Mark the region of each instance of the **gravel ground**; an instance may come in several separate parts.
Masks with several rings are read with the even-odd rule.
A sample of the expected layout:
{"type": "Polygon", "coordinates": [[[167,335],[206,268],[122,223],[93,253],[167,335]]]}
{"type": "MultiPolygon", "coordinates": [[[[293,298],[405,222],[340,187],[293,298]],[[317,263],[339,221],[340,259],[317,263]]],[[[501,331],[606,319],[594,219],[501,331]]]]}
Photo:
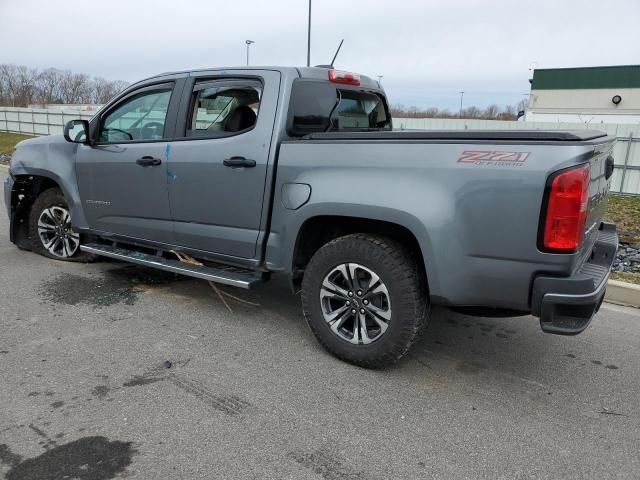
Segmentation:
{"type": "Polygon", "coordinates": [[[612,271],[619,272],[640,273],[640,243],[630,243],[621,241],[612,267],[612,271]]]}
{"type": "Polygon", "coordinates": [[[319,348],[300,315],[299,299],[291,295],[284,280],[277,280],[249,292],[234,292],[243,298],[260,303],[260,308],[231,302],[233,313],[229,313],[204,282],[111,262],[83,265],[58,262],[19,250],[9,243],[6,215],[0,215],[0,367],[0,474],[11,480],[51,478],[112,479],[210,478],[215,479],[389,479],[638,478],[640,467],[640,420],[638,395],[640,391],[640,313],[635,310],[605,305],[591,327],[577,338],[543,335],[533,317],[482,319],[438,309],[423,341],[404,363],[383,371],[367,371],[338,361],[319,348]]]}

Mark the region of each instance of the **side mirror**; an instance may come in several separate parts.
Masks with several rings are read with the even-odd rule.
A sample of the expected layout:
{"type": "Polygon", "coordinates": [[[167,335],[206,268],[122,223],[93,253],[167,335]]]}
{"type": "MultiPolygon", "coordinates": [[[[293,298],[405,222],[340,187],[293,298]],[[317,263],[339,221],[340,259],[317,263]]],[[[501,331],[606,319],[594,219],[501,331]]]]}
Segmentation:
{"type": "Polygon", "coordinates": [[[89,122],[86,120],[76,119],[78,120],[72,120],[67,123],[64,128],[64,137],[68,142],[85,144],[89,144],[89,122]]]}

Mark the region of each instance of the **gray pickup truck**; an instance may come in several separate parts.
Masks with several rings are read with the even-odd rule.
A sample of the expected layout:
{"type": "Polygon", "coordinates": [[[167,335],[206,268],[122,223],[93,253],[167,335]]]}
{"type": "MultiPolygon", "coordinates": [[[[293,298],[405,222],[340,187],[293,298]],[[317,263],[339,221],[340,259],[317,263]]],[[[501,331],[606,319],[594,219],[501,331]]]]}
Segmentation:
{"type": "Polygon", "coordinates": [[[21,141],[13,155],[4,196],[11,221],[10,240],[20,247],[60,260],[87,261],[104,256],[248,289],[278,272],[289,276],[294,291],[300,291],[305,319],[323,347],[342,359],[366,367],[381,367],[395,362],[408,352],[427,324],[431,304],[537,315],[544,332],[575,335],[586,328],[601,304],[618,241],[614,224],[602,223],[613,167],[613,139],[598,131],[393,131],[386,97],[380,85],[368,77],[327,68],[246,68],[166,73],[135,83],[103,107],[92,120],[69,121],[63,135],[21,141]],[[203,265],[179,262],[174,252],[185,253],[203,265]]]}

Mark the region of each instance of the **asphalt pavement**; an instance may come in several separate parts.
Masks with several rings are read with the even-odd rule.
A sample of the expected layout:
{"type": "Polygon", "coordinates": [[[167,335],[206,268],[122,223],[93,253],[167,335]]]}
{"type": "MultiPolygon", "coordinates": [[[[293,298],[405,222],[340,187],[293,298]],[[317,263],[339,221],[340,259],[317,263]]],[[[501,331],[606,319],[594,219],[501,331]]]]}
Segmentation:
{"type": "Polygon", "coordinates": [[[256,306],[229,299],[230,313],[206,282],[110,261],[87,264],[60,263],[17,248],[8,241],[8,222],[3,209],[0,216],[0,474],[11,480],[55,478],[102,479],[403,479],[640,478],[640,311],[605,304],[589,330],[574,338],[544,335],[533,317],[487,319],[436,309],[424,338],[407,360],[388,370],[372,371],[355,367],[331,357],[316,343],[301,314],[299,298],[291,294],[285,279],[276,279],[249,292],[221,287],[256,306]]]}

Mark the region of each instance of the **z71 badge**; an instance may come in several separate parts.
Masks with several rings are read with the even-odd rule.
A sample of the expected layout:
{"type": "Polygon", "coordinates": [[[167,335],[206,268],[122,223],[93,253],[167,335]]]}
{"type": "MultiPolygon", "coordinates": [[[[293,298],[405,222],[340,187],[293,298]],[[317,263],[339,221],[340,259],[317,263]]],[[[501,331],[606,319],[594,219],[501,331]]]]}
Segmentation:
{"type": "Polygon", "coordinates": [[[487,151],[463,151],[461,156],[458,158],[457,163],[471,163],[477,165],[489,165],[512,166],[521,166],[525,163],[530,153],[528,152],[487,151]]]}

